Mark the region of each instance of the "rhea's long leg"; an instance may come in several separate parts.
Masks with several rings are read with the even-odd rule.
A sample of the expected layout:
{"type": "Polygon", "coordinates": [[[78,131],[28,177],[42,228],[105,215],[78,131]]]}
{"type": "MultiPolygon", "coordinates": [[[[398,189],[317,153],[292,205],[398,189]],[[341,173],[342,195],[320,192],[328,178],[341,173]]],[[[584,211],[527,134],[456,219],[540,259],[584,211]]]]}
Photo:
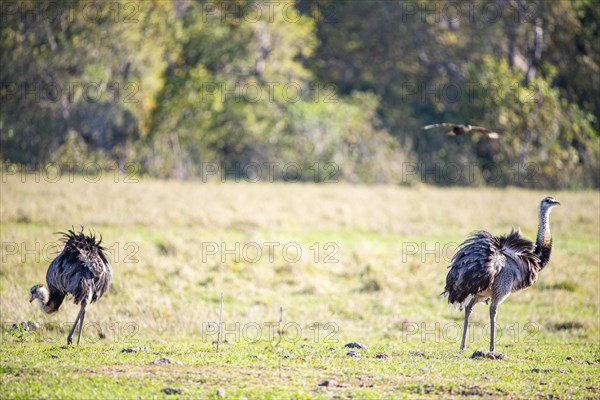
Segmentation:
{"type": "Polygon", "coordinates": [[[490,352],[493,353],[495,352],[495,334],[496,330],[495,328],[497,309],[500,304],[510,295],[512,284],[512,280],[510,275],[504,275],[502,278],[498,277],[494,283],[492,290],[492,300],[489,313],[490,313],[490,352]]]}
{"type": "Polygon", "coordinates": [[[490,307],[490,323],[491,327],[490,338],[490,352],[494,353],[495,349],[495,323],[497,308],[496,304],[492,303],[490,307]]]}
{"type": "Polygon", "coordinates": [[[75,329],[85,309],[85,305],[82,305],[74,323],[69,333],[67,340],[68,345],[72,344],[72,337],[75,329]]]}
{"type": "Polygon", "coordinates": [[[476,304],[476,300],[474,297],[467,305],[465,308],[465,319],[464,323],[462,340],[460,350],[465,350],[466,346],[466,338],[468,330],[468,323],[473,306],[476,304]]]}
{"type": "Polygon", "coordinates": [[[77,345],[79,345],[82,331],[83,326],[84,322],[85,314],[85,306],[84,306],[82,315],[81,316],[78,335],[77,345]]]}
{"type": "Polygon", "coordinates": [[[468,323],[470,315],[472,311],[472,307],[468,305],[465,309],[465,317],[463,331],[462,340],[460,350],[465,350],[466,346],[466,339],[468,327],[468,323]]]}
{"type": "Polygon", "coordinates": [[[490,352],[493,353],[495,352],[495,333],[496,329],[495,328],[497,309],[500,303],[506,299],[510,293],[502,293],[493,298],[490,307],[490,324],[491,328],[490,335],[490,352]]]}

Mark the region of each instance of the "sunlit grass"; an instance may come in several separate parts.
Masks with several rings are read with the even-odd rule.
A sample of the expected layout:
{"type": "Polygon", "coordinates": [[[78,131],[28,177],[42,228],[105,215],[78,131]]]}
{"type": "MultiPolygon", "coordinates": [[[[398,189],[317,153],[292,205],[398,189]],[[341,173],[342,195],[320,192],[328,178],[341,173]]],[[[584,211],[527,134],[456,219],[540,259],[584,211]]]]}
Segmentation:
{"type": "Polygon", "coordinates": [[[540,192],[512,189],[444,189],[427,187],[357,186],[326,184],[207,184],[150,180],[128,183],[105,180],[91,184],[78,177],[75,182],[39,183],[8,177],[0,196],[2,256],[0,296],[3,326],[2,361],[2,397],[103,397],[102,392],[124,397],[157,397],[165,386],[180,388],[182,396],[212,396],[222,386],[230,396],[327,397],[357,393],[367,396],[422,396],[596,397],[600,394],[592,378],[599,372],[600,199],[597,192],[540,192]],[[485,229],[497,235],[519,226],[527,237],[535,238],[538,201],[551,194],[563,204],[552,213],[553,257],[534,287],[513,295],[499,308],[497,348],[510,356],[506,361],[475,361],[468,358],[473,351],[488,348],[488,308],[481,304],[474,309],[472,334],[465,353],[458,352],[462,315],[439,300],[453,248],[475,229],[485,229]],[[79,308],[67,301],[57,314],[48,316],[28,300],[30,286],[44,282],[46,268],[56,253],[57,232],[82,224],[102,235],[113,265],[114,283],[107,295],[88,309],[82,347],[64,348],[67,331],[79,308]],[[224,319],[227,342],[216,355],[214,345],[220,291],[224,293],[224,319]],[[40,331],[19,336],[9,326],[18,321],[39,321],[40,331]],[[272,343],[280,307],[284,307],[284,338],[280,349],[272,343]],[[355,340],[370,345],[356,357],[347,356],[342,344],[355,340]],[[129,354],[119,353],[123,347],[149,345],[150,351],[129,354]],[[40,376],[41,369],[61,377],[60,386],[40,376]],[[163,356],[182,364],[155,365],[151,362],[163,356]],[[336,386],[317,386],[325,380],[337,381],[336,386]]]}

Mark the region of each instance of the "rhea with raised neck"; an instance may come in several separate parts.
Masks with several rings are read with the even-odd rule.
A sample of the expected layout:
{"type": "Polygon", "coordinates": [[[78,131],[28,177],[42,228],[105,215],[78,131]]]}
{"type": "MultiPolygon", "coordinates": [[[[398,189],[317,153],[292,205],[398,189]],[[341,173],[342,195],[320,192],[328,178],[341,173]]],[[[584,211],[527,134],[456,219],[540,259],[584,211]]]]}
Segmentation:
{"type": "Polygon", "coordinates": [[[522,237],[520,231],[514,231],[504,236],[494,236],[485,231],[475,232],[461,244],[451,263],[443,295],[447,295],[449,303],[457,305],[466,310],[460,350],[465,350],[469,319],[473,306],[479,302],[491,300],[490,309],[490,352],[495,356],[495,321],[498,306],[512,293],[532,286],[536,281],[539,271],[547,265],[551,255],[552,245],[549,218],[552,209],[561,204],[552,197],[546,197],[540,202],[538,232],[535,243],[522,237]]]}
{"type": "Polygon", "coordinates": [[[548,263],[550,259],[552,248],[552,238],[550,228],[550,213],[555,206],[560,205],[560,203],[552,197],[545,197],[540,204],[538,232],[536,242],[536,246],[535,251],[540,259],[540,270],[544,268],[548,263]]]}

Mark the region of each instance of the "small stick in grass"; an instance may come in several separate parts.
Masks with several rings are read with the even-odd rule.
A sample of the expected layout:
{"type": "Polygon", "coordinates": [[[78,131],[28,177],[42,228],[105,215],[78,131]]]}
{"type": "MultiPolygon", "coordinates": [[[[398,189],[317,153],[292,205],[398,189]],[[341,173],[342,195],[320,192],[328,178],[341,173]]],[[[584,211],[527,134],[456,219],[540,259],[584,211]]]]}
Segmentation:
{"type": "Polygon", "coordinates": [[[221,335],[222,326],[222,322],[223,302],[223,292],[221,292],[220,299],[220,310],[219,319],[218,334],[216,348],[216,352],[220,351],[219,350],[220,339],[221,335]]]}
{"type": "Polygon", "coordinates": [[[277,345],[279,356],[279,376],[281,380],[282,378],[282,358],[281,349],[280,345],[282,340],[282,327],[281,329],[283,318],[283,307],[280,306],[280,317],[278,327],[278,333],[279,337],[278,340],[277,345]]]}

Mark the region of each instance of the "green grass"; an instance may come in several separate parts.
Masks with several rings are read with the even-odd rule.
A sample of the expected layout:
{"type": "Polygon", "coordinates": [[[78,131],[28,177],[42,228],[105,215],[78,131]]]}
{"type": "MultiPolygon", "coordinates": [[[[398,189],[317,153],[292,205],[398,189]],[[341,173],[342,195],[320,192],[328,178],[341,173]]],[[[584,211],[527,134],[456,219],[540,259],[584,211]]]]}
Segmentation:
{"type": "Polygon", "coordinates": [[[220,387],[227,397],[395,397],[420,397],[599,398],[598,377],[600,370],[599,322],[600,268],[600,198],[597,192],[540,192],[512,189],[456,189],[300,184],[207,184],[144,180],[137,183],[68,181],[46,183],[9,177],[1,184],[0,211],[2,254],[0,277],[2,398],[139,398],[216,397],[220,387]],[[439,301],[452,251],[471,231],[482,228],[498,235],[520,225],[526,237],[535,238],[539,200],[550,193],[563,203],[552,213],[553,257],[534,287],[510,296],[499,308],[497,350],[508,354],[508,360],[471,360],[472,351],[488,349],[488,308],[480,304],[474,309],[467,352],[458,351],[463,314],[439,301]],[[88,310],[81,346],[66,346],[66,334],[79,309],[68,300],[56,315],[44,315],[37,305],[28,303],[30,286],[44,281],[47,266],[56,253],[56,232],[81,224],[103,235],[114,268],[112,289],[88,310]],[[214,323],[218,321],[220,292],[224,293],[225,344],[216,353],[214,323]],[[10,327],[23,320],[40,323],[38,332],[21,332],[10,327]],[[353,340],[369,345],[353,358],[342,345],[353,340]],[[283,306],[283,339],[278,347],[276,324],[283,306]],[[281,251],[286,244],[302,249],[302,257],[281,251]],[[122,354],[122,348],[148,346],[150,350],[122,354]],[[152,364],[163,356],[173,362],[165,365],[152,364]],[[170,396],[161,391],[169,386],[180,392],[170,396]],[[235,249],[236,242],[241,250],[236,255],[221,251],[235,249]],[[210,246],[218,246],[217,254],[205,254],[210,246]],[[258,247],[263,256],[251,263],[258,247]],[[318,386],[328,379],[330,386],[318,386]]]}
{"type": "Polygon", "coordinates": [[[502,361],[474,360],[451,349],[424,344],[413,346],[401,343],[379,345],[360,351],[360,357],[349,357],[341,347],[283,345],[281,353],[265,342],[226,345],[216,354],[212,346],[188,342],[158,343],[148,341],[149,350],[136,353],[121,353],[114,343],[88,345],[78,348],[46,343],[28,343],[25,347],[3,345],[3,395],[10,398],[61,397],[109,398],[118,397],[165,397],[161,390],[168,387],[179,389],[182,396],[214,397],[219,388],[223,388],[229,397],[309,397],[358,396],[419,397],[428,396],[462,397],[466,395],[516,397],[554,396],[559,398],[596,397],[600,394],[597,384],[598,362],[597,350],[590,345],[568,344],[556,347],[542,342],[535,346],[510,346],[511,359],[502,361]],[[152,364],[159,358],[168,358],[172,364],[162,365],[152,364]],[[335,381],[329,387],[319,386],[326,380],[335,381]]]}

